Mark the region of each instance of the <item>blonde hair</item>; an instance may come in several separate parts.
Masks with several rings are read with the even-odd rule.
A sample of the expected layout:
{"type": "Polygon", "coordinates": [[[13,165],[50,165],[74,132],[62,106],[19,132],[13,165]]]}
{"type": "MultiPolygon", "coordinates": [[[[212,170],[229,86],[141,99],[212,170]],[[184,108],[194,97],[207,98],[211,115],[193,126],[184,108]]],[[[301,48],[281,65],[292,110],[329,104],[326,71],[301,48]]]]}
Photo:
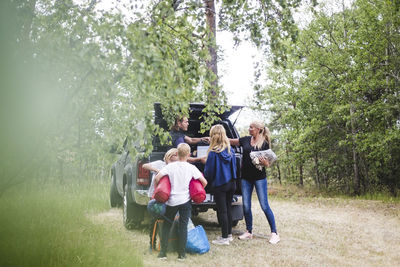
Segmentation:
{"type": "Polygon", "coordinates": [[[230,154],[231,153],[229,140],[226,135],[226,132],[223,126],[219,124],[212,126],[210,130],[210,145],[208,151],[208,152],[212,151],[218,153],[222,152],[223,151],[228,148],[228,153],[230,154]]]}
{"type": "Polygon", "coordinates": [[[256,144],[257,149],[261,149],[261,148],[265,140],[271,148],[271,135],[269,129],[265,126],[263,122],[259,121],[252,121],[250,125],[253,125],[255,128],[260,129],[259,134],[263,136],[263,138],[259,139],[257,143],[256,144]]]}
{"type": "Polygon", "coordinates": [[[177,155],[178,151],[178,149],[176,148],[172,148],[168,150],[164,156],[163,160],[167,163],[167,161],[170,161],[171,157],[175,155],[177,155]]]}
{"type": "Polygon", "coordinates": [[[188,156],[189,154],[190,156],[190,146],[188,144],[184,143],[180,143],[177,147],[179,160],[180,159],[182,159],[188,156]]]}

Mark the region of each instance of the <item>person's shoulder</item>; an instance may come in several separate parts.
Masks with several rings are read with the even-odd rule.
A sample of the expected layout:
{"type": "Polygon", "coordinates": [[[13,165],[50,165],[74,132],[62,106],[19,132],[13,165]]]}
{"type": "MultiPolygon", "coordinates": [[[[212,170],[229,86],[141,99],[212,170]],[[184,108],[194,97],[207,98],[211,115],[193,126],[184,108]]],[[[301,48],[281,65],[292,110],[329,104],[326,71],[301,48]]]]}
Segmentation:
{"type": "Polygon", "coordinates": [[[262,150],[268,150],[270,148],[269,144],[267,140],[265,140],[262,146],[262,150]]]}
{"type": "Polygon", "coordinates": [[[157,160],[149,163],[152,165],[165,165],[165,162],[162,160],[157,160]]]}
{"type": "Polygon", "coordinates": [[[240,145],[241,144],[245,142],[249,142],[251,138],[251,136],[243,136],[245,137],[240,137],[239,140],[240,145]]]}

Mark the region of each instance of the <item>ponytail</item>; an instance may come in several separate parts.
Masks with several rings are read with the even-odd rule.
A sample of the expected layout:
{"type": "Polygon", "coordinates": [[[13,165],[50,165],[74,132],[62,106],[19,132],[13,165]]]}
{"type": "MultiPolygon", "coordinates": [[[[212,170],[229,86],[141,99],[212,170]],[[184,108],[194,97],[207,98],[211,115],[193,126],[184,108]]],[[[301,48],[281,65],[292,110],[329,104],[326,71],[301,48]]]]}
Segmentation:
{"type": "Polygon", "coordinates": [[[269,130],[268,127],[264,126],[264,123],[263,123],[259,121],[254,121],[250,124],[253,124],[255,127],[260,129],[259,132],[259,133],[263,138],[259,140],[259,141],[256,145],[257,149],[261,149],[262,146],[265,140],[268,144],[270,148],[271,146],[271,135],[269,130]]]}

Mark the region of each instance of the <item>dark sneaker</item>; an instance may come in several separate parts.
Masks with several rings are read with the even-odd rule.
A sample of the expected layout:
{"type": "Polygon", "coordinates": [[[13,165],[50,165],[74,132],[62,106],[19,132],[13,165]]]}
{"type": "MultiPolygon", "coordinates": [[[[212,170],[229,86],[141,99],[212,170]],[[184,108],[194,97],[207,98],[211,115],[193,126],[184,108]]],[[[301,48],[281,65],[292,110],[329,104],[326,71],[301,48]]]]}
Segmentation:
{"type": "Polygon", "coordinates": [[[158,259],[162,260],[166,260],[167,258],[166,254],[161,252],[158,254],[158,259]]]}

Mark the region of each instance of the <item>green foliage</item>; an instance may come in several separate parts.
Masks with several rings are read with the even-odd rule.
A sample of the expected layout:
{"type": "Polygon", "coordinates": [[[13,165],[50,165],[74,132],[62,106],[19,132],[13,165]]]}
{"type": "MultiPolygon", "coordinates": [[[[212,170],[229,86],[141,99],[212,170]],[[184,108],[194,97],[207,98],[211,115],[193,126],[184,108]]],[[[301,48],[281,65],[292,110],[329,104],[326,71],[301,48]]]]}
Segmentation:
{"type": "Polygon", "coordinates": [[[132,244],[125,232],[105,225],[99,218],[98,214],[108,209],[107,193],[110,184],[88,178],[80,180],[70,179],[64,183],[58,183],[51,181],[40,183],[33,181],[13,188],[0,199],[0,231],[2,239],[0,243],[0,266],[74,266],[78,265],[89,266],[143,266],[142,260],[137,252],[132,249],[132,244]]]}
{"type": "MultiPolygon", "coordinates": [[[[399,64],[397,47],[400,41],[396,33],[399,23],[399,12],[391,2],[370,2],[361,0],[355,2],[351,9],[347,9],[329,16],[319,12],[309,26],[301,31],[297,43],[287,43],[288,59],[284,68],[275,67],[269,72],[272,82],[268,87],[258,89],[259,103],[269,106],[273,117],[272,123],[280,133],[279,141],[285,151],[283,161],[291,180],[296,167],[306,166],[306,171],[313,179],[316,185],[352,193],[379,191],[381,187],[386,187],[394,195],[400,187],[399,128],[399,111],[398,78],[399,64]]],[[[295,179],[300,179],[296,174],[295,179]]]]}

